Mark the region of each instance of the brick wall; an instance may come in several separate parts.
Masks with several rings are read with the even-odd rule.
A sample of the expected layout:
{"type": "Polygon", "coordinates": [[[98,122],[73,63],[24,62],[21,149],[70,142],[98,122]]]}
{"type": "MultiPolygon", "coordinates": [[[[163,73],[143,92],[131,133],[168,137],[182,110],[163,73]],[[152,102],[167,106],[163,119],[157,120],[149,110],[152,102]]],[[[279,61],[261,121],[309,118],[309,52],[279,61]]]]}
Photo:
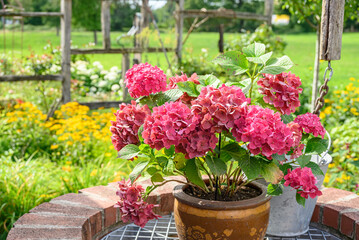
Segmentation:
{"type": "MultiPolygon", "coordinates": [[[[53,199],[48,203],[44,203],[34,208],[28,213],[24,215],[15,223],[8,236],[8,240],[41,239],[70,239],[68,240],[82,239],[91,240],[100,238],[123,224],[120,219],[119,210],[113,207],[114,203],[118,200],[115,194],[117,187],[117,183],[111,183],[107,186],[97,186],[81,190],[78,194],[71,193],[53,199]]],[[[349,239],[359,240],[359,196],[353,193],[337,189],[329,188],[323,190],[323,194],[319,199],[312,218],[312,223],[318,227],[349,239]]],[[[155,190],[147,200],[151,203],[161,204],[155,211],[159,214],[169,214],[173,208],[173,202],[172,189],[178,183],[172,182],[155,190]]],[[[148,185],[150,182],[144,182],[143,185],[148,185]]]]}

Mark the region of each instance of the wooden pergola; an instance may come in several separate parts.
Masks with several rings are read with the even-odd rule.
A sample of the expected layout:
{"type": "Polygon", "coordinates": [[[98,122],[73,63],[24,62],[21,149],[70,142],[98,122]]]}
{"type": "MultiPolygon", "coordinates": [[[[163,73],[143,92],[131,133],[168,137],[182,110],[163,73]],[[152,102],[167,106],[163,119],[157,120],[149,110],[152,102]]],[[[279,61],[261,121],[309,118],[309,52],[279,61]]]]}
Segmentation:
{"type": "MultiPolygon", "coordinates": [[[[177,45],[175,49],[167,48],[163,46],[160,48],[144,48],[138,41],[133,48],[112,48],[110,37],[110,26],[111,22],[110,13],[110,8],[111,0],[101,0],[101,22],[103,42],[103,47],[100,49],[71,49],[71,30],[72,8],[72,0],[61,0],[61,12],[11,12],[4,10],[0,10],[0,16],[5,17],[61,17],[61,31],[62,67],[61,74],[53,75],[36,75],[32,76],[24,75],[14,75],[0,76],[0,82],[35,81],[62,81],[62,103],[66,103],[71,101],[71,55],[82,54],[122,54],[122,77],[124,78],[127,70],[131,67],[129,54],[134,54],[137,62],[141,62],[141,53],[175,52],[177,61],[181,61],[182,57],[183,37],[183,22],[185,18],[216,18],[239,19],[263,21],[270,25],[273,9],[273,0],[265,0],[265,10],[263,15],[245,12],[238,12],[226,9],[210,10],[202,10],[184,9],[184,0],[174,0],[176,4],[176,10],[174,14],[176,21],[176,35],[177,45]]],[[[155,23],[152,13],[148,6],[148,0],[142,0],[141,10],[142,18],[139,28],[142,29],[150,24],[147,20],[149,15],[152,15],[153,21],[155,23]]],[[[120,101],[112,101],[110,102],[98,102],[80,103],[93,108],[97,108],[102,106],[109,107],[117,107],[120,101]]],[[[128,96],[125,88],[124,93],[124,97],[128,96]]]]}

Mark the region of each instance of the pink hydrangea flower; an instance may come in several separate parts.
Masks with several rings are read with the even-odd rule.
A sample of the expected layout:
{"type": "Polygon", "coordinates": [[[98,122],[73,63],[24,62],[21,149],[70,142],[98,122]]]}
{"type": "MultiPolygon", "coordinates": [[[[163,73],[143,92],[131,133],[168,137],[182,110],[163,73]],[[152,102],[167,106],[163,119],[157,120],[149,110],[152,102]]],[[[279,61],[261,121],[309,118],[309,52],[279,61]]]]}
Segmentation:
{"type": "Polygon", "coordinates": [[[266,156],[269,160],[273,154],[277,154],[281,155],[287,153],[293,145],[292,133],[291,129],[284,124],[281,120],[280,114],[273,111],[269,109],[264,109],[258,106],[252,105],[248,107],[248,112],[245,118],[245,122],[243,132],[241,139],[236,139],[237,141],[250,142],[247,146],[251,153],[255,155],[260,154],[266,156]]]}
{"type": "Polygon", "coordinates": [[[113,114],[116,116],[116,121],[111,121],[111,125],[110,130],[112,134],[111,139],[114,146],[117,151],[119,151],[125,146],[129,144],[139,144],[138,131],[139,127],[143,124],[145,119],[147,115],[150,115],[150,110],[147,105],[143,106],[138,106],[135,101],[132,101],[131,104],[120,104],[120,110],[113,114]]]}
{"type": "Polygon", "coordinates": [[[293,134],[293,152],[291,156],[291,159],[293,159],[297,158],[302,155],[302,150],[303,150],[305,145],[301,143],[302,135],[302,130],[301,126],[297,123],[293,122],[291,122],[286,125],[291,129],[291,130],[293,134]]]}
{"type": "Polygon", "coordinates": [[[301,79],[290,72],[286,73],[284,72],[277,75],[267,74],[263,74],[264,78],[260,78],[258,81],[258,85],[262,87],[259,88],[259,92],[264,95],[264,101],[272,105],[279,111],[283,114],[287,114],[288,115],[295,112],[296,108],[300,106],[299,95],[303,89],[298,87],[301,85],[301,79]]]}
{"type": "Polygon", "coordinates": [[[196,128],[192,123],[192,118],[191,111],[186,105],[181,102],[168,102],[163,105],[158,107],[153,107],[153,113],[146,118],[144,125],[144,130],[142,134],[145,143],[158,150],[162,149],[164,147],[168,149],[173,145],[178,145],[184,134],[190,128],[196,128]]]}
{"type": "Polygon", "coordinates": [[[209,129],[203,129],[200,125],[200,119],[197,117],[192,117],[192,126],[195,126],[195,128],[192,127],[187,129],[184,134],[178,145],[175,146],[176,152],[180,152],[184,154],[187,159],[190,159],[196,157],[201,157],[205,155],[208,151],[212,151],[216,146],[218,139],[215,134],[209,129]]]}
{"type": "Polygon", "coordinates": [[[179,87],[175,84],[179,82],[183,82],[190,81],[196,83],[194,84],[199,84],[198,77],[196,73],[192,74],[190,78],[188,78],[186,74],[182,73],[182,75],[178,76],[178,75],[169,78],[169,83],[167,87],[167,89],[175,89],[179,87]]]}
{"type": "MultiPolygon", "coordinates": [[[[189,78],[188,79],[187,75],[182,73],[182,75],[180,76],[176,75],[175,77],[170,77],[169,80],[170,82],[167,87],[167,90],[172,89],[177,89],[178,87],[175,83],[189,81],[196,83],[194,84],[199,84],[198,77],[196,73],[192,74],[193,75],[189,78]]],[[[191,101],[195,99],[195,97],[192,97],[187,94],[188,93],[183,93],[183,95],[177,100],[182,102],[188,106],[191,106],[191,101]]]]}
{"type": "Polygon", "coordinates": [[[311,169],[307,167],[302,168],[304,169],[299,168],[293,169],[295,170],[288,169],[288,174],[284,177],[285,181],[284,185],[286,186],[290,186],[295,189],[300,191],[297,192],[303,197],[307,199],[309,195],[309,197],[314,198],[318,196],[322,195],[322,193],[315,184],[317,183],[317,179],[316,178],[313,174],[311,169]]]}
{"type": "Polygon", "coordinates": [[[301,115],[297,116],[294,122],[299,124],[306,133],[312,133],[316,138],[319,134],[323,139],[324,137],[326,132],[320,121],[320,118],[316,115],[312,113],[308,113],[301,115]]]}
{"type": "Polygon", "coordinates": [[[152,93],[155,93],[166,90],[167,78],[163,71],[156,66],[153,66],[147,63],[140,63],[142,64],[135,65],[130,69],[126,73],[126,78],[125,82],[131,96],[132,97],[137,98],[143,96],[148,96],[152,93]]]}
{"type": "Polygon", "coordinates": [[[162,149],[164,147],[168,149],[174,144],[176,152],[180,152],[185,154],[187,158],[190,158],[202,156],[215,147],[218,140],[214,134],[207,130],[200,128],[200,121],[198,117],[192,115],[191,111],[186,105],[181,102],[171,102],[161,106],[153,108],[153,112],[152,115],[147,117],[144,124],[144,130],[142,134],[144,141],[152,147],[158,150],[162,149]]]}
{"type": "Polygon", "coordinates": [[[203,87],[200,94],[196,100],[192,101],[192,112],[202,118],[201,125],[202,129],[211,129],[212,132],[220,132],[223,130],[229,130],[235,126],[235,120],[242,119],[245,112],[244,107],[245,109],[250,102],[250,98],[246,98],[244,94],[240,88],[235,86],[227,86],[223,84],[219,89],[209,86],[203,87]]]}
{"type": "Polygon", "coordinates": [[[114,206],[119,208],[121,216],[123,222],[132,222],[139,226],[143,228],[149,220],[161,218],[152,211],[155,205],[144,202],[142,198],[142,194],[145,190],[139,185],[131,185],[130,180],[126,181],[125,180],[118,182],[119,190],[115,193],[121,198],[114,206]]]}

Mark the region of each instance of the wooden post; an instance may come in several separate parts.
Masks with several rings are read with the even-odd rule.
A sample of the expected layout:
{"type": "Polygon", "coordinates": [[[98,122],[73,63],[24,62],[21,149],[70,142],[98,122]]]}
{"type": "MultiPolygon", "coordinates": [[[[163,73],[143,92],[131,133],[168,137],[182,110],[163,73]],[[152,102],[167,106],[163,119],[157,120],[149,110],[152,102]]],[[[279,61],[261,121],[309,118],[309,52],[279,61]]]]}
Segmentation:
{"type": "Polygon", "coordinates": [[[71,101],[71,29],[72,7],[72,0],[61,0],[61,11],[63,15],[61,18],[61,38],[62,60],[62,73],[63,77],[62,86],[62,103],[66,103],[71,101]]]}
{"type": "Polygon", "coordinates": [[[344,18],[344,12],[345,0],[323,0],[322,5],[321,31],[321,36],[320,59],[323,60],[339,60],[341,56],[341,49],[343,28],[344,18]]]}
{"type": "Polygon", "coordinates": [[[219,27],[219,39],[218,44],[219,52],[222,53],[224,52],[224,24],[220,24],[219,27]]]}
{"type": "Polygon", "coordinates": [[[312,111],[314,111],[315,105],[316,100],[318,96],[319,75],[320,62],[319,60],[320,42],[320,29],[318,26],[317,30],[317,34],[316,47],[315,54],[314,71],[313,75],[312,92],[312,97],[311,101],[312,111]]]}
{"type": "MultiPolygon", "coordinates": [[[[130,67],[130,57],[128,53],[126,53],[122,55],[122,78],[124,82],[126,78],[125,76],[128,69],[129,71],[130,67]]],[[[121,87],[123,87],[123,101],[126,101],[128,97],[128,90],[125,84],[121,87]]]]}
{"type": "Polygon", "coordinates": [[[267,22],[268,26],[271,26],[272,22],[272,17],[274,5],[274,0],[265,0],[265,15],[267,18],[267,22]]]}
{"type": "MultiPolygon", "coordinates": [[[[141,32],[141,18],[137,12],[133,20],[133,27],[134,25],[137,29],[137,31],[134,36],[134,48],[140,48],[141,46],[140,42],[137,36],[137,34],[141,32]]],[[[141,53],[135,53],[133,59],[133,64],[139,64],[141,61],[141,53]]]]}
{"type": "Polygon", "coordinates": [[[177,62],[180,63],[182,59],[182,47],[183,29],[183,13],[180,12],[184,10],[184,0],[177,0],[176,3],[176,16],[175,14],[176,22],[176,27],[177,39],[177,43],[176,52],[177,62]]]}
{"type": "MultiPolygon", "coordinates": [[[[144,46],[144,40],[139,38],[137,35],[141,33],[143,29],[149,26],[149,18],[147,9],[148,5],[148,0],[142,0],[141,11],[141,16],[138,20],[138,17],[136,16],[137,19],[134,19],[134,26],[138,26],[138,30],[135,36],[135,40],[134,45],[135,48],[143,48],[144,46]]],[[[135,55],[134,53],[133,63],[136,64],[140,63],[142,60],[142,54],[140,53],[136,53],[135,55]]]]}
{"type": "Polygon", "coordinates": [[[111,48],[110,29],[111,23],[110,12],[110,8],[111,2],[108,0],[102,0],[101,5],[101,23],[103,39],[103,48],[105,49],[109,49],[111,48]]]}

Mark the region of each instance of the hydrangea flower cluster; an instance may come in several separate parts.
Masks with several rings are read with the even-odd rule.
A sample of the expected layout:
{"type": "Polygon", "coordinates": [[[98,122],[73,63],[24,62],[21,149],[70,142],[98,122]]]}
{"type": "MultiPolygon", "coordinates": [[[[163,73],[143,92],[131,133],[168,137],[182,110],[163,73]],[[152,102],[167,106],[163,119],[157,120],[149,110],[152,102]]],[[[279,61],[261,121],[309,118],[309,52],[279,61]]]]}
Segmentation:
{"type": "Polygon", "coordinates": [[[162,149],[164,147],[168,149],[173,145],[175,146],[176,152],[181,152],[185,154],[187,158],[191,158],[204,155],[208,151],[214,148],[218,140],[214,133],[204,130],[199,127],[199,119],[192,114],[191,109],[181,102],[170,102],[158,107],[153,108],[153,113],[145,119],[144,130],[142,134],[145,143],[158,150],[162,149]]]}
{"type": "Polygon", "coordinates": [[[170,102],[158,107],[153,107],[153,113],[146,118],[144,125],[144,130],[142,134],[145,143],[158,150],[162,149],[164,147],[168,149],[173,145],[178,145],[183,136],[190,128],[194,129],[195,125],[192,124],[192,119],[191,110],[184,104],[180,102],[170,102]]]}
{"type": "Polygon", "coordinates": [[[267,74],[263,74],[264,78],[260,78],[258,81],[258,85],[262,87],[259,88],[259,92],[264,95],[264,101],[272,105],[283,114],[287,114],[288,115],[295,112],[296,108],[300,106],[299,95],[303,89],[298,87],[301,85],[301,79],[290,72],[284,72],[277,75],[267,74]]]}
{"type": "Polygon", "coordinates": [[[320,118],[316,115],[312,113],[308,113],[301,115],[297,116],[294,122],[299,124],[302,129],[307,133],[311,133],[316,137],[320,135],[323,139],[324,137],[326,132],[320,121],[320,118]]]}
{"type": "Polygon", "coordinates": [[[125,81],[131,97],[137,98],[143,96],[148,96],[152,93],[155,93],[166,90],[167,82],[167,78],[163,71],[156,66],[153,66],[147,63],[140,63],[142,64],[135,65],[130,69],[126,73],[126,79],[125,81]]]}
{"type": "Polygon", "coordinates": [[[293,152],[291,155],[291,159],[293,159],[297,158],[302,155],[302,150],[303,150],[305,145],[301,143],[302,135],[302,129],[299,124],[294,122],[291,122],[286,125],[291,129],[291,130],[293,134],[293,152]]]}
{"type": "Polygon", "coordinates": [[[234,121],[243,121],[245,109],[250,102],[250,98],[246,98],[244,94],[240,88],[235,86],[227,86],[223,84],[222,86],[217,89],[211,86],[203,87],[200,94],[196,100],[192,101],[192,112],[196,115],[200,116],[202,120],[201,123],[201,127],[204,129],[211,129],[211,132],[220,132],[223,130],[229,130],[234,127],[234,121]]]}
{"type": "MultiPolygon", "coordinates": [[[[187,77],[187,75],[182,73],[181,77],[177,75],[174,77],[169,78],[169,82],[170,81],[167,87],[168,91],[170,89],[176,89],[179,87],[175,84],[179,82],[183,82],[190,81],[196,83],[194,84],[199,84],[198,77],[196,73],[192,74],[190,78],[187,77]]],[[[185,92],[178,100],[189,106],[191,105],[191,101],[195,99],[195,98],[190,96],[185,92]]]]}
{"type": "Polygon", "coordinates": [[[196,127],[194,128],[189,128],[186,133],[181,140],[175,147],[176,152],[180,152],[184,154],[187,159],[191,159],[191,158],[204,156],[208,151],[212,151],[216,146],[218,139],[215,134],[208,129],[206,130],[201,127],[199,119],[195,120],[193,117],[193,122],[196,127]]]}
{"type": "Polygon", "coordinates": [[[144,191],[141,185],[132,185],[130,180],[127,181],[123,180],[120,182],[118,182],[119,186],[119,190],[115,194],[121,198],[114,206],[119,208],[121,216],[123,222],[128,222],[130,221],[143,228],[149,220],[161,217],[153,212],[154,204],[149,204],[143,201],[141,195],[144,191]]]}
{"type": "Polygon", "coordinates": [[[179,82],[183,82],[190,81],[196,83],[194,84],[199,84],[198,77],[196,73],[192,74],[191,77],[188,78],[186,74],[182,73],[180,76],[176,75],[177,76],[171,77],[169,79],[169,83],[167,87],[167,89],[175,89],[179,87],[175,84],[179,82]]]}
{"type": "Polygon", "coordinates": [[[147,105],[141,107],[141,106],[136,105],[136,101],[132,101],[131,104],[121,104],[119,110],[114,114],[116,117],[116,121],[111,121],[111,125],[110,130],[112,134],[111,139],[114,146],[117,151],[119,151],[125,146],[129,144],[138,144],[139,142],[138,134],[138,130],[143,123],[147,115],[151,114],[150,110],[147,105]]]}
{"type": "Polygon", "coordinates": [[[318,196],[322,195],[322,193],[315,184],[317,183],[317,180],[313,174],[311,169],[307,167],[302,168],[304,169],[299,168],[293,169],[295,170],[288,169],[288,174],[284,176],[285,181],[284,185],[286,186],[290,186],[295,189],[300,191],[297,192],[303,197],[307,199],[309,195],[309,197],[314,198],[318,196]]]}
{"type": "Polygon", "coordinates": [[[248,111],[247,115],[245,119],[245,127],[242,134],[241,139],[236,139],[237,141],[250,142],[247,146],[252,154],[256,155],[261,153],[269,159],[270,159],[273,154],[281,155],[287,153],[293,145],[292,133],[291,129],[284,124],[281,120],[280,114],[273,111],[269,109],[264,109],[260,107],[255,105],[248,106],[248,111]]]}

